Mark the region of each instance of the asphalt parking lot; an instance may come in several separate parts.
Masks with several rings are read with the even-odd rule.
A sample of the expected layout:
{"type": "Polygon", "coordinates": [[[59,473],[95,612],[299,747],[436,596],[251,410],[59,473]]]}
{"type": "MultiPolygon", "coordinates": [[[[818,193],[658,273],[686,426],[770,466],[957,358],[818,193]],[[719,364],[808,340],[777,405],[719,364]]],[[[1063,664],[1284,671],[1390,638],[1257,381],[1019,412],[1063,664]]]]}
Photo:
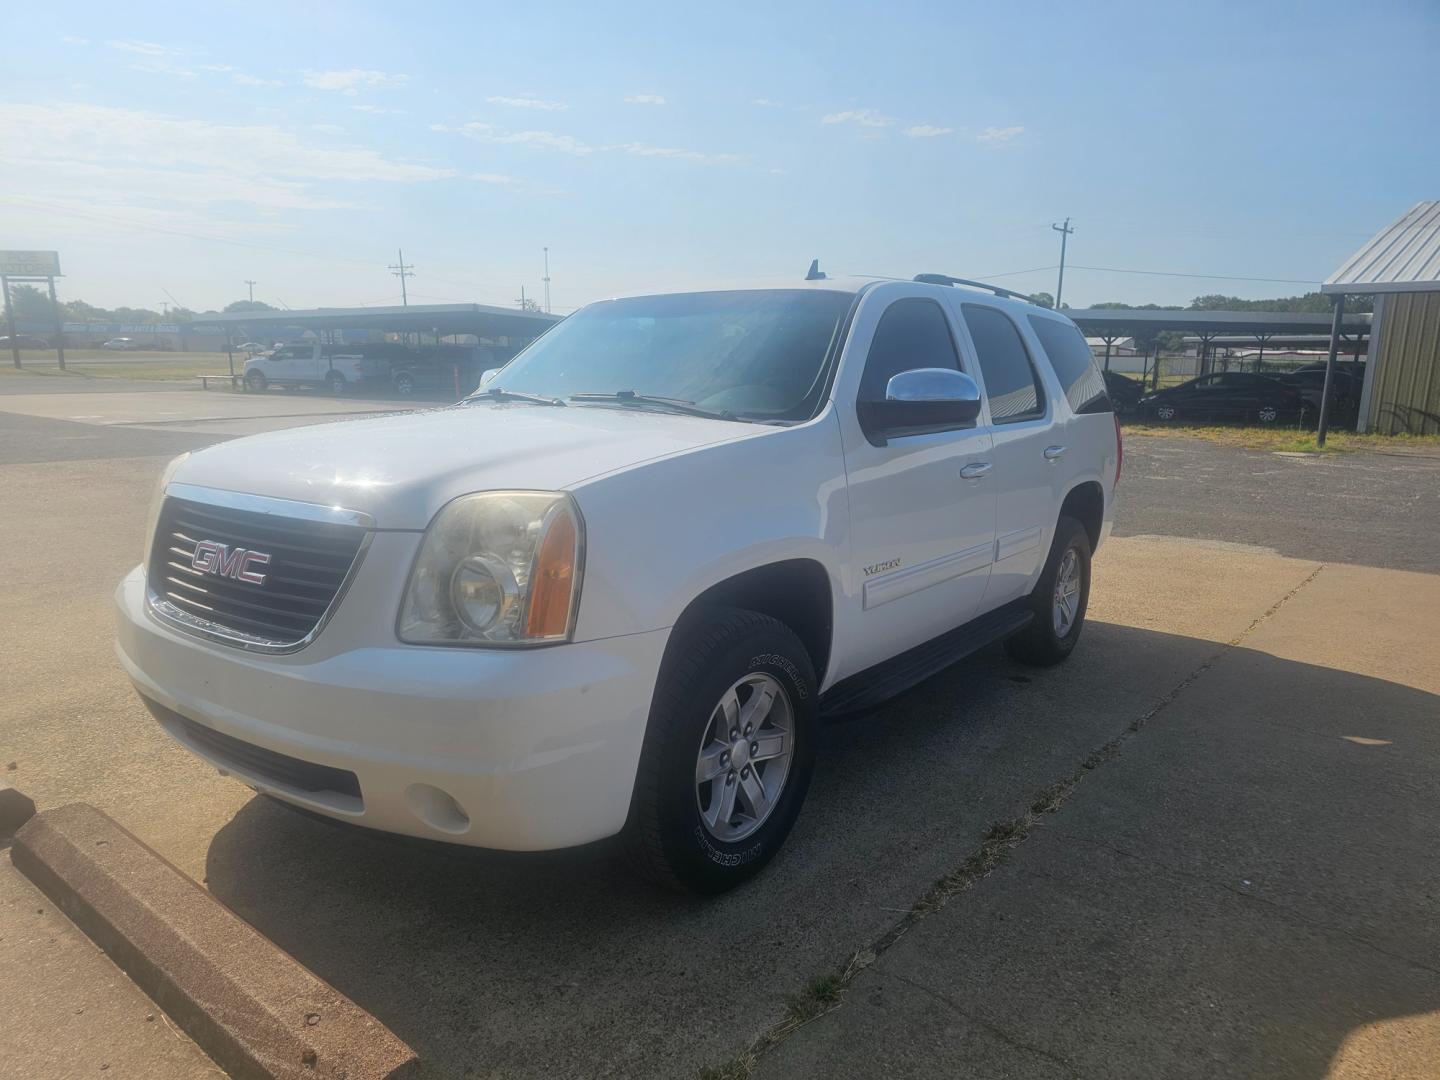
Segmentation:
{"type": "Polygon", "coordinates": [[[341,416],[359,404],[298,395],[267,399],[163,390],[13,391],[0,386],[0,537],[1,755],[8,779],[46,807],[81,799],[101,807],[416,1048],[431,1076],[685,1076],[710,1066],[774,1076],[1422,1076],[1440,1056],[1440,831],[1433,808],[1440,749],[1440,459],[1366,454],[1297,459],[1160,437],[1130,439],[1115,538],[1099,557],[1086,640],[1064,668],[1037,672],[990,650],[861,721],[829,727],[810,800],[785,851],[756,883],[707,904],[652,891],[615,866],[606,846],[542,856],[509,856],[401,842],[303,818],[223,777],[168,741],[139,704],[111,656],[110,590],[139,557],[152,483],[170,455],[244,432],[341,416]],[[818,974],[848,972],[815,1020],[790,1032],[783,1020],[818,974]]]}

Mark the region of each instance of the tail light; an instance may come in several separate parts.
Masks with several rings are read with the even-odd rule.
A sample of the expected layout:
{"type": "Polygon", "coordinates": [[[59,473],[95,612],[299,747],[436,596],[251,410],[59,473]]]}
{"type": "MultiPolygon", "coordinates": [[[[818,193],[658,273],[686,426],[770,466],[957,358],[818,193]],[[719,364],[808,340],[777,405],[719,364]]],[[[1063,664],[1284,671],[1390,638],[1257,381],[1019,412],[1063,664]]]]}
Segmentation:
{"type": "Polygon", "coordinates": [[[1116,463],[1114,479],[1114,485],[1118,486],[1121,476],[1124,455],[1122,430],[1119,416],[1115,413],[1114,417],[1116,445],[1116,463]]]}

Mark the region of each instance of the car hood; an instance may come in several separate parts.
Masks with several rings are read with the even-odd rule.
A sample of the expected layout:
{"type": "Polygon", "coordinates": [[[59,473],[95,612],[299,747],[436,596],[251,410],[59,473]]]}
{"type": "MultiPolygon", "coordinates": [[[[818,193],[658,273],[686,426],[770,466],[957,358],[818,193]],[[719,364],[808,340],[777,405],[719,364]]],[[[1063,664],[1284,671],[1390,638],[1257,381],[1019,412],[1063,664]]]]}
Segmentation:
{"type": "Polygon", "coordinates": [[[475,404],[304,427],[238,439],[191,454],[171,479],[176,482],[358,510],[370,514],[381,529],[423,529],[443,504],[468,492],[502,489],[561,490],[607,472],[714,443],[755,436],[772,429],[761,426],[640,410],[590,406],[550,407],[517,402],[475,404]]]}

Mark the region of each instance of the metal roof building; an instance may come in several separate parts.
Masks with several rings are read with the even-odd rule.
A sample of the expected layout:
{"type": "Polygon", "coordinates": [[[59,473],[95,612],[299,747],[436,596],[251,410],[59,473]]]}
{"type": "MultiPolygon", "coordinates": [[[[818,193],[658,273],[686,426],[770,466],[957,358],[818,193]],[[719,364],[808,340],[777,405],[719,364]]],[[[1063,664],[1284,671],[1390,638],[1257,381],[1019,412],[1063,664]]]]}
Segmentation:
{"type": "Polygon", "coordinates": [[[1359,429],[1386,433],[1440,433],[1440,202],[1422,201],[1374,236],[1327,279],[1321,290],[1342,302],[1346,294],[1374,294],[1375,301],[1365,379],[1360,406],[1359,429]]]}
{"type": "Polygon", "coordinates": [[[244,312],[204,316],[196,322],[218,328],[221,333],[239,331],[256,334],[275,328],[296,328],[315,331],[365,329],[386,332],[422,332],[442,335],[471,334],[483,339],[503,338],[527,341],[536,337],[560,320],[560,316],[496,306],[469,303],[453,304],[244,312]]]}

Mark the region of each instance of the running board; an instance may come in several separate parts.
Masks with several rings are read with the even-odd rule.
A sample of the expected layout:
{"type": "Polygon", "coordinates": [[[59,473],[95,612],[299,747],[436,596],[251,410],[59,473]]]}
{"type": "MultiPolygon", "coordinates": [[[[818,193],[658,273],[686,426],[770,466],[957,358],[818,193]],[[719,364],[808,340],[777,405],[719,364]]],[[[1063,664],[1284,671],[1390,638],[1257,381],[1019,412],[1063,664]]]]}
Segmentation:
{"type": "Polygon", "coordinates": [[[823,694],[819,703],[821,720],[836,719],[873,708],[901,694],[983,648],[1025,628],[1035,615],[1022,599],[1000,608],[897,656],[840,681],[823,694]]]}

